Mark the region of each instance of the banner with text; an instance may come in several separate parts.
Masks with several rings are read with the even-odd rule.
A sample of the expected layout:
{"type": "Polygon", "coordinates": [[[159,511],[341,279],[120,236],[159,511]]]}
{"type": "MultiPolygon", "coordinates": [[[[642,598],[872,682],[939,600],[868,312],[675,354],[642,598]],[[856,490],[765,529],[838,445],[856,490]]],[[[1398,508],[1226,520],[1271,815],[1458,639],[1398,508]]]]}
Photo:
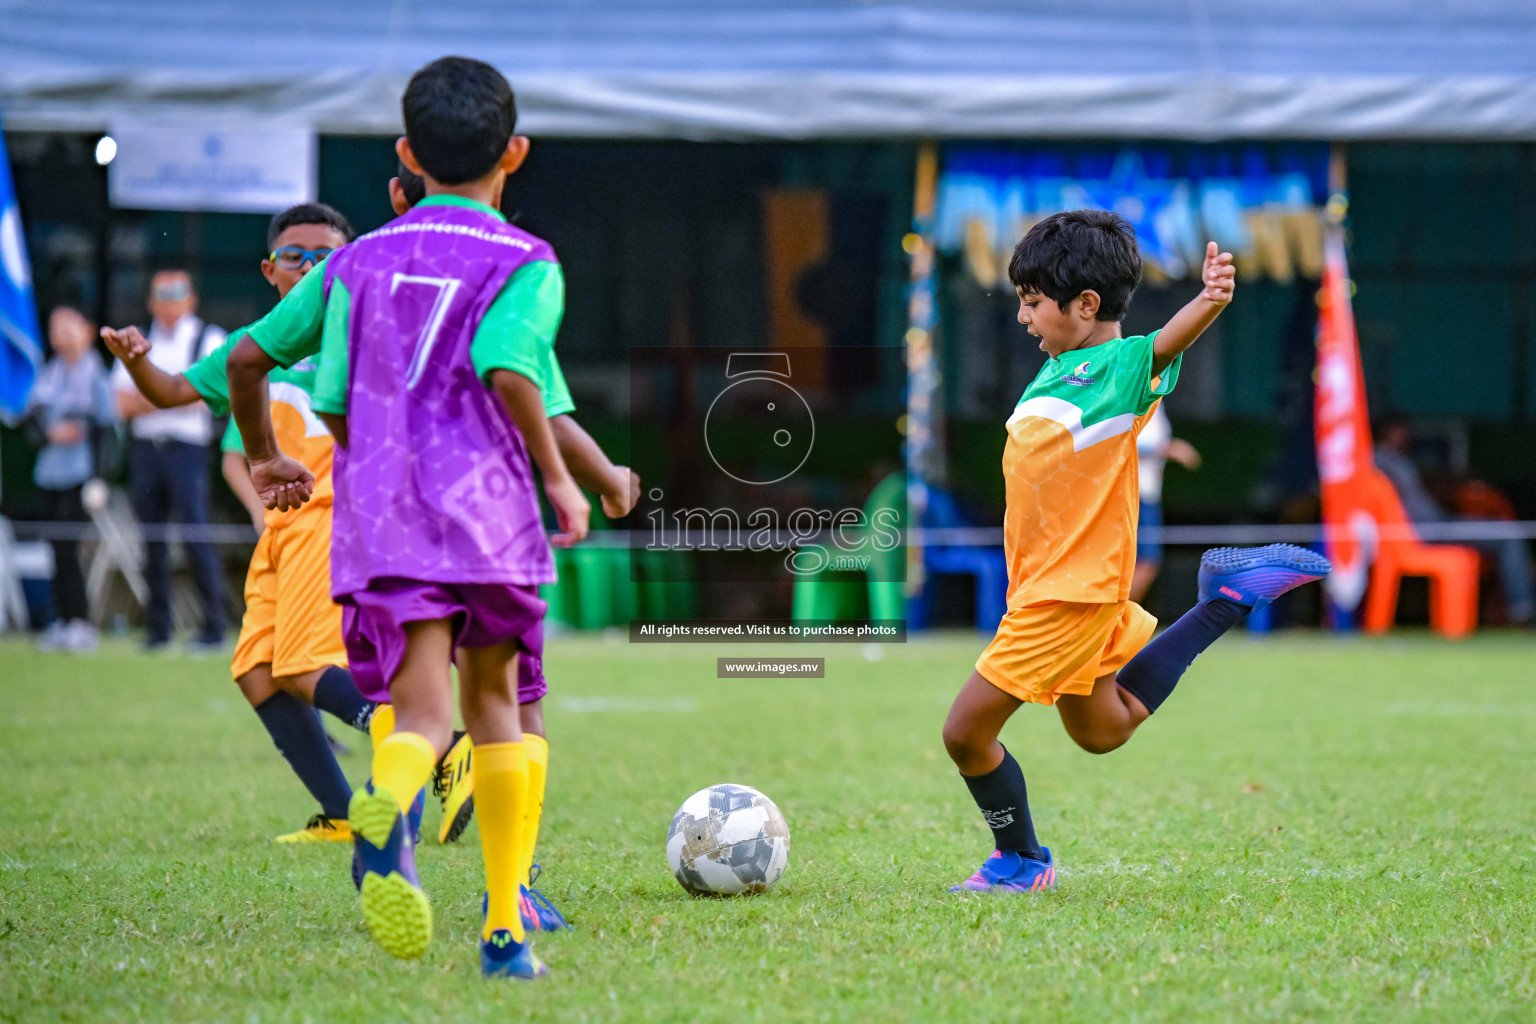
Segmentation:
{"type": "Polygon", "coordinates": [[[113,207],[164,210],[273,213],[316,198],[317,139],[311,128],[286,126],[233,129],[115,123],[112,130],[118,148],[109,173],[109,194],[113,207]]]}

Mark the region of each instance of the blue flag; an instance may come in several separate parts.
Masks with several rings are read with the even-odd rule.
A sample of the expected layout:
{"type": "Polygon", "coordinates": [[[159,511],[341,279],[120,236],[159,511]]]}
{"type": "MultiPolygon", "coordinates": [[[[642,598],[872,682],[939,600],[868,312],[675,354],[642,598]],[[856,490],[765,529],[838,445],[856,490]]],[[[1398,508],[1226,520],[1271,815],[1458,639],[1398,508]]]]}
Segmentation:
{"type": "Polygon", "coordinates": [[[39,326],[33,296],[30,264],[3,137],[0,133],[0,416],[9,419],[20,416],[42,360],[39,326]]]}

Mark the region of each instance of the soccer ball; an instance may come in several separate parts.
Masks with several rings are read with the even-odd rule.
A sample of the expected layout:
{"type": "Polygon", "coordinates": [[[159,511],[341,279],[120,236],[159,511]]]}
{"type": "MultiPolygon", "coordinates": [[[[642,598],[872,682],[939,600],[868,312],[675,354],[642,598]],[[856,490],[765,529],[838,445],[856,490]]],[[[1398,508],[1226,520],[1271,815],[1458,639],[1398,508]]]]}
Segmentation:
{"type": "Polygon", "coordinates": [[[721,783],[695,793],[685,801],[673,817],[668,834],[667,853],[669,864],[679,883],[694,896],[727,896],[763,893],[781,877],[787,864],[790,842],[786,821],[776,805],[762,793],[748,786],[721,783]]]}

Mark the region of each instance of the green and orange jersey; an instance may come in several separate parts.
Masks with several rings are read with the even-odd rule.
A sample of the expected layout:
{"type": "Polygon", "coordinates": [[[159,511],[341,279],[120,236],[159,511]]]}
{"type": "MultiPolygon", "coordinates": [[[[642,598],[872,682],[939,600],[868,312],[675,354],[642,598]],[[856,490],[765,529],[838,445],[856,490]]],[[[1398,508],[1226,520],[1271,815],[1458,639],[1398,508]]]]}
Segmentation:
{"type": "Polygon", "coordinates": [[[1006,424],[1008,433],[1003,459],[1006,494],[1005,549],[1009,564],[1009,607],[1047,602],[1110,603],[1127,601],[1134,564],[1139,502],[1136,439],[1160,399],[1176,385],[1181,356],[1154,379],[1152,373],[1154,335],[1119,338],[1049,360],[1025,392],[1006,424]]]}
{"type": "MultiPolygon", "coordinates": [[[[305,359],[288,368],[276,369],[269,375],[268,386],[272,426],[281,451],[292,455],[314,474],[315,482],[310,501],[289,511],[268,510],[265,517],[268,528],[280,527],[293,521],[300,515],[329,513],[334,497],[332,474],[334,439],[312,408],[312,399],[318,368],[313,360],[305,359]]],[[[247,332],[243,328],[230,333],[224,344],[187,370],[184,376],[217,416],[228,413],[228,386],[225,366],[228,354],[247,332]]],[[[232,419],[220,444],[224,451],[244,452],[238,430],[232,419]]]]}

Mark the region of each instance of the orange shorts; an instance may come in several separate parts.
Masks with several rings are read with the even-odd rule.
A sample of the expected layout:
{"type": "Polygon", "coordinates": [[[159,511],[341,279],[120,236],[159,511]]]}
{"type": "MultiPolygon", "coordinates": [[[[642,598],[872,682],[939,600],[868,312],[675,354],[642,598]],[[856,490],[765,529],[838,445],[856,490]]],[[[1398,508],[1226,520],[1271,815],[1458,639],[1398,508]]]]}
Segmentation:
{"type": "Polygon", "coordinates": [[[1088,695],[1096,679],[1117,671],[1148,643],[1158,620],[1134,602],[1119,603],[1093,604],[1050,602],[1011,607],[1000,623],[997,633],[976,664],[976,670],[989,682],[1022,701],[1052,705],[1063,694],[1088,695]]]}
{"type": "Polygon", "coordinates": [[[330,599],[331,509],[320,506],[264,531],[253,554],[245,584],[245,611],[230,672],[237,679],[256,666],[269,662],[274,676],[292,676],[329,666],[346,667],[348,663],[342,636],[341,608],[330,599]]]}

